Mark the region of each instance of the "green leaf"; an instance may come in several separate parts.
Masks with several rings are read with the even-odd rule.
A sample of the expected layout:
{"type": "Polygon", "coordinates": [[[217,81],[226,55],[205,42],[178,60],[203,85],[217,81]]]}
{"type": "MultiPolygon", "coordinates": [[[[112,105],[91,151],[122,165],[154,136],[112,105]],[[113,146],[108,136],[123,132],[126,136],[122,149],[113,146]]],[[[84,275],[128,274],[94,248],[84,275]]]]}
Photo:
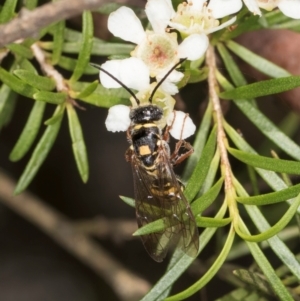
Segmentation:
{"type": "MultiPolygon", "coordinates": [[[[99,83],[96,89],[93,93],[88,96],[83,98],[79,98],[77,94],[76,98],[96,106],[102,107],[109,108],[114,105],[118,104],[131,105],[131,103],[129,99],[130,98],[130,94],[123,88],[109,89],[105,88],[100,84],[99,83]]],[[[77,83],[68,82],[73,91],[81,91],[91,84],[90,83],[86,83],[76,82],[77,83]]]]}
{"type": "Polygon", "coordinates": [[[68,118],[69,124],[69,128],[72,141],[72,145],[73,151],[77,166],[79,172],[83,182],[86,183],[88,179],[89,173],[89,168],[87,155],[86,148],[84,140],[80,123],[76,112],[74,108],[71,104],[68,104],[67,107],[68,118]]]}
{"type": "MultiPolygon", "coordinates": [[[[17,184],[15,189],[14,194],[18,194],[25,190],[31,182],[38,171],[40,167],[46,158],[48,154],[51,149],[59,131],[62,119],[62,115],[59,121],[51,125],[47,126],[46,130],[38,143],[28,163],[17,184]]],[[[54,115],[60,110],[56,109],[54,115]]]]}
{"type": "Polygon", "coordinates": [[[101,5],[96,11],[102,14],[104,14],[108,15],[116,10],[122,6],[122,4],[116,3],[108,3],[101,5]]]}
{"type": "MultiPolygon", "coordinates": [[[[230,54],[224,46],[224,45],[219,43],[217,46],[218,51],[220,54],[222,58],[226,68],[231,77],[231,78],[236,86],[242,86],[247,84],[247,82],[244,77],[239,67],[235,62],[230,54]]],[[[229,90],[233,89],[233,86],[224,88],[227,90],[229,90]]]]}
{"type": "Polygon", "coordinates": [[[254,242],[260,242],[268,239],[274,236],[286,226],[294,216],[300,204],[300,196],[298,196],[294,201],[287,211],[277,223],[273,226],[263,232],[259,234],[255,235],[244,234],[244,233],[237,230],[237,234],[243,238],[244,240],[254,242]]]}
{"type": "Polygon", "coordinates": [[[128,205],[134,208],[135,208],[135,200],[132,198],[123,196],[119,196],[122,201],[123,201],[128,205]]]}
{"type": "MultiPolygon", "coordinates": [[[[68,57],[62,56],[61,56],[59,60],[58,65],[66,70],[70,71],[74,71],[75,68],[77,64],[77,60],[68,57]]],[[[84,74],[89,75],[94,75],[99,73],[99,71],[88,64],[85,68],[83,72],[84,74]]]]}
{"type": "Polygon", "coordinates": [[[212,114],[212,106],[210,101],[203,117],[199,128],[196,135],[195,140],[193,145],[194,151],[190,157],[188,158],[186,166],[183,174],[181,178],[183,182],[187,182],[188,179],[191,175],[196,165],[200,158],[205,144],[203,142],[207,140],[207,138],[211,124],[212,114]]]}
{"type": "Polygon", "coordinates": [[[208,228],[211,227],[223,227],[229,224],[232,220],[232,218],[227,218],[221,219],[206,217],[200,216],[196,216],[196,217],[197,226],[200,227],[208,228]]]}
{"type": "Polygon", "coordinates": [[[52,79],[44,76],[40,76],[38,75],[34,72],[26,70],[18,69],[13,71],[13,73],[24,82],[28,84],[37,89],[45,91],[52,91],[55,87],[55,81],[52,79]]]}
{"type": "Polygon", "coordinates": [[[293,161],[289,160],[276,159],[257,155],[241,151],[236,149],[230,148],[228,148],[228,151],[235,157],[239,160],[251,166],[273,171],[291,174],[300,174],[300,162],[293,161]]]}
{"type": "Polygon", "coordinates": [[[0,68],[0,80],[8,86],[14,91],[17,92],[17,93],[30,98],[33,98],[33,95],[38,92],[38,90],[20,80],[15,76],[8,72],[4,69],[1,66],[0,68]]]}
{"type": "Polygon", "coordinates": [[[59,61],[61,56],[64,43],[64,36],[65,24],[65,20],[62,20],[54,25],[53,28],[53,47],[52,56],[51,61],[52,59],[52,65],[56,65],[59,61]]]}
{"type": "Polygon", "coordinates": [[[42,119],[45,107],[46,104],[42,102],[35,102],[28,119],[24,128],[23,129],[21,134],[9,157],[10,161],[17,161],[21,159],[28,151],[34,141],[36,137],[41,124],[42,119]]]}
{"type": "MultiPolygon", "coordinates": [[[[289,301],[293,301],[293,299],[288,291],[276,274],[274,270],[267,259],[264,254],[256,243],[246,242],[256,262],[268,280],[273,289],[280,300],[289,301]]],[[[248,230],[244,224],[243,223],[242,228],[243,232],[248,232],[249,234],[248,230]]]]}
{"type": "Polygon", "coordinates": [[[21,57],[28,58],[26,59],[31,59],[33,58],[33,54],[31,50],[27,47],[21,44],[13,43],[12,44],[6,45],[6,49],[7,48],[11,51],[17,55],[19,55],[21,57]]]}
{"type": "Polygon", "coordinates": [[[38,1],[39,0],[28,0],[24,1],[25,8],[26,7],[28,10],[32,10],[37,7],[38,1]]]}
{"type": "Polygon", "coordinates": [[[262,81],[247,85],[238,87],[237,88],[220,93],[219,96],[224,99],[236,99],[234,100],[243,99],[249,99],[269,95],[279,93],[290,90],[296,88],[300,86],[300,76],[288,76],[290,77],[279,78],[262,81]]]}
{"type": "Polygon", "coordinates": [[[18,69],[16,70],[22,69],[26,70],[37,75],[38,73],[37,71],[31,62],[25,58],[24,58],[17,62],[19,63],[17,63],[18,69]]]}
{"type": "Polygon", "coordinates": [[[49,103],[56,104],[61,104],[65,102],[67,100],[68,96],[66,93],[60,92],[54,92],[42,91],[34,94],[33,97],[35,100],[49,103]]]}
{"type": "Polygon", "coordinates": [[[226,44],[228,48],[232,51],[239,57],[250,65],[252,66],[261,72],[271,77],[277,78],[290,76],[291,74],[287,71],[262,57],[252,52],[246,48],[233,41],[228,41],[226,44]]]}
{"type": "Polygon", "coordinates": [[[234,241],[235,233],[233,227],[231,227],[223,248],[221,252],[207,272],[197,281],[187,289],[173,296],[166,298],[165,301],[172,301],[181,300],[185,299],[194,294],[207,284],[216,274],[219,270],[225,261],[234,241]]]}
{"type": "Polygon", "coordinates": [[[198,162],[188,182],[184,191],[184,193],[186,197],[189,202],[194,198],[199,191],[205,179],[210,167],[210,163],[213,157],[215,152],[216,142],[216,128],[214,128],[211,133],[205,146],[202,153],[201,157],[198,162]]]}
{"type": "MultiPolygon", "coordinates": [[[[281,131],[263,114],[256,107],[256,106],[249,101],[239,99],[241,100],[233,101],[236,105],[247,117],[258,129],[260,131],[282,150],[289,155],[297,160],[300,160],[300,150],[299,146],[281,131]]],[[[217,72],[218,81],[220,82],[222,86],[228,88],[233,87],[226,80],[223,76],[221,81],[219,81],[220,77],[220,73],[217,72]]]]}
{"type": "Polygon", "coordinates": [[[0,89],[0,130],[10,122],[12,115],[13,114],[16,102],[17,94],[13,91],[6,85],[4,84],[3,83],[0,89]]]}
{"type": "Polygon", "coordinates": [[[243,204],[251,205],[255,205],[259,206],[272,204],[280,202],[296,197],[300,192],[300,184],[295,185],[282,190],[275,192],[249,197],[237,197],[237,201],[243,204]]]}
{"type": "Polygon", "coordinates": [[[14,16],[16,7],[18,0],[8,0],[10,1],[5,1],[1,9],[0,14],[0,24],[5,23],[12,19],[14,16]]]}
{"type": "Polygon", "coordinates": [[[43,123],[46,125],[51,125],[59,121],[62,117],[65,111],[66,105],[65,107],[65,103],[61,105],[56,106],[58,107],[57,108],[56,114],[55,114],[50,118],[43,123]]]}
{"type": "Polygon", "coordinates": [[[86,86],[82,91],[78,93],[78,92],[73,93],[69,94],[72,96],[70,97],[81,99],[85,98],[91,95],[97,88],[99,84],[99,82],[100,81],[96,80],[95,81],[86,86]]]}
{"type": "Polygon", "coordinates": [[[224,179],[222,178],[220,178],[216,184],[212,187],[205,193],[200,197],[195,200],[191,205],[191,207],[192,211],[195,216],[202,213],[202,212],[212,204],[219,194],[220,191],[223,184],[224,179]]]}
{"type": "Polygon", "coordinates": [[[164,219],[159,219],[155,221],[145,225],[137,230],[133,233],[133,236],[139,236],[148,234],[161,231],[165,229],[167,226],[167,225],[164,221],[164,219]]]}
{"type": "Polygon", "coordinates": [[[92,15],[90,11],[84,11],[83,16],[83,27],[82,31],[83,35],[83,40],[81,41],[81,45],[79,54],[77,62],[73,73],[70,79],[70,81],[77,81],[82,75],[85,71],[85,69],[87,66],[89,62],[92,47],[93,43],[93,22],[92,15]]]}

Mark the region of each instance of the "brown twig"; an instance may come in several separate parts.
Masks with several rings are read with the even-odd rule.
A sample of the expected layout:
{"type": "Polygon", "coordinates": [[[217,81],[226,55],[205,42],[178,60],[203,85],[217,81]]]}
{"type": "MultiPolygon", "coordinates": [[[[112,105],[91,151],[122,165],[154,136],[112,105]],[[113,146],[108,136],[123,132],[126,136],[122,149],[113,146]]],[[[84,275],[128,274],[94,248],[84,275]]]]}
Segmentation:
{"type": "Polygon", "coordinates": [[[149,283],[129,271],[108,254],[96,243],[88,237],[75,229],[70,221],[64,216],[48,206],[36,197],[29,193],[25,192],[17,196],[13,196],[14,187],[17,185],[2,172],[0,172],[0,201],[12,210],[16,212],[29,221],[37,226],[51,237],[64,248],[92,269],[108,283],[109,283],[121,300],[131,301],[140,299],[148,291],[150,287],[149,283]]]}
{"type": "Polygon", "coordinates": [[[134,239],[137,239],[137,237],[132,235],[137,229],[137,224],[135,220],[108,219],[104,217],[95,217],[97,218],[86,220],[80,221],[76,221],[74,224],[75,229],[84,234],[94,235],[101,238],[109,237],[111,239],[115,242],[118,243],[134,239]]]}
{"type": "Polygon", "coordinates": [[[85,10],[92,10],[97,8],[106,3],[112,2],[108,0],[62,0],[46,4],[39,7],[32,11],[22,10],[18,17],[0,27],[0,48],[19,39],[35,35],[43,28],[51,24],[80,14],[85,10]]]}

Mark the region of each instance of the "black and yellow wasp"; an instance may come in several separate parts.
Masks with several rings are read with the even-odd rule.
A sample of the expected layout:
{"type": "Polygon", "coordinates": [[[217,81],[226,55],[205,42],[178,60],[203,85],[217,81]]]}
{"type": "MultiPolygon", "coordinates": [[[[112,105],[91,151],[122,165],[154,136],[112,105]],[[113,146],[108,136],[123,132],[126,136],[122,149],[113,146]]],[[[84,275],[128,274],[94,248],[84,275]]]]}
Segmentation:
{"type": "Polygon", "coordinates": [[[130,111],[131,124],[127,132],[128,140],[131,145],[125,155],[127,161],[131,163],[133,172],[135,197],[136,215],[138,226],[141,227],[157,220],[163,219],[165,226],[164,230],[141,236],[144,246],[151,257],[158,262],[162,261],[166,255],[169,247],[180,247],[184,252],[192,257],[196,257],[199,249],[199,237],[196,222],[189,205],[183,193],[183,186],[173,171],[173,166],[179,163],[192,153],[193,149],[188,143],[182,140],[178,141],[174,152],[171,156],[168,143],[169,137],[169,129],[167,126],[163,134],[156,122],[163,118],[163,112],[161,108],[153,104],[152,101],[158,88],[168,76],[182,61],[174,66],[154,88],[149,98],[149,104],[141,105],[140,101],[132,91],[107,71],[96,65],[93,65],[110,76],[132,95],[138,106],[130,111]],[[178,150],[184,146],[185,152],[180,155],[178,150]]]}

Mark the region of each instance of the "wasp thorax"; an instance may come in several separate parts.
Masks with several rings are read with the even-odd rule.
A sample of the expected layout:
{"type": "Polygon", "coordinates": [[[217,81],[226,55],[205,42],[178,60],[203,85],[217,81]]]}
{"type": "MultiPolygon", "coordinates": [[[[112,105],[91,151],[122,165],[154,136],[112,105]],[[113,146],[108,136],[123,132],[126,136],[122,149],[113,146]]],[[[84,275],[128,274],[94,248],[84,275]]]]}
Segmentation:
{"type": "Polygon", "coordinates": [[[163,113],[162,109],[155,105],[149,104],[151,105],[142,106],[132,110],[130,113],[130,118],[132,122],[137,124],[141,123],[145,123],[151,121],[157,121],[161,120],[163,116],[163,113]]]}

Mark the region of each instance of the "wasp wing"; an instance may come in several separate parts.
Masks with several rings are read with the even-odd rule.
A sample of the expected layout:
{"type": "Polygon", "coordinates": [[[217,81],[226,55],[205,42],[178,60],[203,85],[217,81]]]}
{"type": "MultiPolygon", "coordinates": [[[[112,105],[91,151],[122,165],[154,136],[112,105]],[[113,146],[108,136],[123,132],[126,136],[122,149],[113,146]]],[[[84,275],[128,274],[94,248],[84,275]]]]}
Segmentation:
{"type": "Polygon", "coordinates": [[[182,192],[182,187],[175,175],[169,159],[169,155],[162,143],[158,150],[158,156],[154,165],[146,169],[133,153],[131,159],[133,171],[136,209],[136,213],[138,225],[140,227],[157,220],[163,218],[166,227],[164,230],[141,236],[144,246],[151,257],[158,262],[162,261],[171,245],[180,247],[183,251],[192,257],[196,257],[199,247],[199,238],[197,226],[189,205],[182,192]]]}

